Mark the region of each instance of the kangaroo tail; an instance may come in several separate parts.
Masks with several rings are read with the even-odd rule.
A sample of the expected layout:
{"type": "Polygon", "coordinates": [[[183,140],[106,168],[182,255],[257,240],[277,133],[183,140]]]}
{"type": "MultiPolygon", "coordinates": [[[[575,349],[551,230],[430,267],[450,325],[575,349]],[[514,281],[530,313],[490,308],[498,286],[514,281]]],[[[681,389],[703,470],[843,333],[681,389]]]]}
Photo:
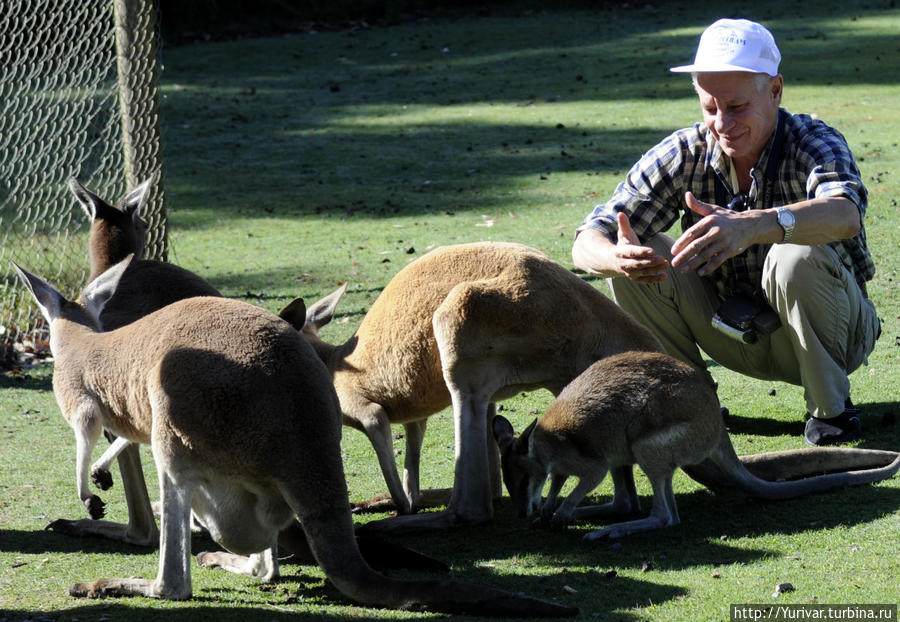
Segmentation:
{"type": "MultiPolygon", "coordinates": [[[[762,479],[772,482],[800,479],[812,476],[849,471],[855,471],[888,467],[895,462],[899,454],[893,451],[850,448],[818,448],[811,448],[781,451],[739,456],[740,460],[749,472],[762,479]]],[[[694,480],[713,490],[735,487],[735,482],[712,461],[708,459],[698,464],[682,466],[683,470],[694,480]]],[[[892,476],[893,472],[888,472],[882,479],[892,476]]]]}
{"type": "Polygon", "coordinates": [[[313,511],[288,490],[282,490],[285,497],[298,514],[313,554],[328,578],[345,596],[364,605],[385,608],[502,617],[572,617],[579,613],[579,609],[481,585],[445,580],[398,580],[387,577],[374,571],[363,558],[354,535],[349,503],[337,504],[326,511],[319,500],[317,511],[313,511]]]}
{"type": "MultiPolygon", "coordinates": [[[[788,499],[845,487],[863,485],[887,479],[900,470],[900,453],[887,451],[841,448],[816,448],[778,452],[738,458],[727,434],[724,429],[719,443],[709,458],[734,485],[751,495],[766,499],[788,499]]],[[[694,472],[710,477],[710,472],[703,470],[709,466],[702,462],[694,472]]],[[[689,468],[688,475],[694,476],[689,468]]]]}

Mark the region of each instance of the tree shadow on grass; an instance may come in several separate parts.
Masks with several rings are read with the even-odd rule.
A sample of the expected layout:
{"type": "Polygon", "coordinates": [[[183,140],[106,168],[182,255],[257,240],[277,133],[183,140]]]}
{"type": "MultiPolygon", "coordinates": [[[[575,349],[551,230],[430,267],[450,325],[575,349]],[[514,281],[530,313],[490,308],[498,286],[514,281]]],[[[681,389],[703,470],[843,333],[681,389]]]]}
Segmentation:
{"type": "MultiPolygon", "coordinates": [[[[178,227],[209,227],[222,218],[321,215],[384,217],[449,209],[462,211],[514,206],[519,196],[503,189],[558,172],[622,174],[643,152],[677,127],[663,111],[670,102],[692,100],[690,81],[671,74],[667,67],[692,58],[700,31],[715,17],[703,2],[644,9],[553,12],[485,19],[476,17],[363,30],[193,46],[166,51],[162,109],[173,206],[190,205],[192,214],[176,212],[178,227]],[[613,121],[568,120],[558,105],[591,101],[620,111],[613,121]],[[465,115],[466,105],[506,106],[509,115],[474,121],[465,115]],[[649,119],[631,119],[627,102],[660,100],[660,112],[649,119]]],[[[787,85],[888,84],[898,81],[897,66],[885,61],[893,33],[835,27],[835,16],[878,17],[882,10],[833,2],[814,16],[790,17],[765,2],[744,16],[763,20],[780,39],[787,85]]],[[[746,12],[746,6],[719,5],[717,13],[746,12]]]]}
{"type": "Polygon", "coordinates": [[[19,389],[41,391],[52,391],[52,374],[44,372],[38,375],[33,375],[27,370],[14,373],[6,373],[0,374],[0,390],[7,389],[19,389]]]}
{"type": "Polygon", "coordinates": [[[760,416],[743,416],[730,413],[726,420],[726,426],[730,434],[736,434],[760,436],[789,436],[802,437],[805,421],[786,421],[760,416]]]}
{"type": "MultiPolygon", "coordinates": [[[[900,429],[896,424],[894,413],[898,406],[898,402],[874,402],[855,404],[861,411],[860,417],[862,422],[862,438],[856,446],[873,449],[886,449],[892,451],[900,450],[900,429]]],[[[802,442],[805,420],[787,421],[765,417],[743,416],[730,413],[725,421],[729,433],[760,436],[795,436],[802,442]]]]}
{"type": "MultiPolygon", "coordinates": [[[[632,604],[638,606],[651,602],[660,603],[685,594],[686,590],[682,587],[626,578],[599,572],[592,568],[548,574],[502,574],[485,565],[474,564],[463,556],[454,560],[457,568],[452,580],[485,585],[531,596],[583,607],[582,598],[590,598],[590,610],[611,610],[632,604]],[[598,589],[607,594],[597,605],[598,589]],[[623,598],[632,598],[634,603],[623,603],[623,598]]],[[[320,575],[311,575],[289,562],[282,564],[282,576],[272,583],[260,584],[249,578],[242,589],[248,592],[248,603],[259,600],[268,601],[268,606],[252,606],[236,609],[220,604],[224,599],[234,599],[234,588],[196,587],[191,603],[183,609],[176,606],[167,612],[154,607],[152,619],[165,619],[190,615],[192,619],[272,619],[272,606],[280,612],[303,615],[315,608],[315,615],[327,619],[344,619],[344,615],[324,613],[320,607],[352,605],[363,609],[353,611],[352,620],[367,619],[363,606],[355,605],[320,575]]],[[[121,555],[157,553],[156,549],[146,549],[95,538],[77,539],[49,532],[0,532],[0,551],[28,554],[63,553],[79,553],[121,555]]],[[[106,616],[115,618],[117,613],[130,620],[139,614],[132,608],[117,604],[117,599],[107,599],[101,603],[54,610],[54,614],[84,615],[97,611],[98,606],[106,616]]],[[[192,553],[219,548],[206,535],[195,533],[192,542],[192,553]]],[[[400,579],[448,579],[444,576],[392,570],[388,575],[400,579]]],[[[8,620],[33,619],[34,611],[3,611],[8,620]]],[[[626,613],[613,618],[625,622],[640,618],[626,613]]],[[[223,571],[202,569],[203,573],[223,571]]]]}
{"type": "MultiPolygon", "coordinates": [[[[518,559],[526,562],[533,557],[539,563],[549,563],[569,567],[624,567],[641,569],[648,561],[660,569],[681,569],[707,565],[747,564],[775,554],[766,547],[766,537],[772,534],[786,535],[811,531],[821,531],[869,522],[893,514],[900,505],[900,490],[884,486],[864,486],[837,490],[809,497],[780,501],[763,501],[735,492],[713,494],[705,489],[676,495],[681,525],[632,535],[622,539],[585,543],[581,539],[584,534],[616,521],[570,526],[564,533],[530,528],[531,519],[517,520],[507,497],[496,503],[494,523],[471,528],[458,528],[445,534],[420,534],[403,537],[403,544],[447,561],[471,559],[518,559]],[[758,538],[754,546],[729,546],[728,539],[758,538]]],[[[647,515],[652,504],[652,496],[641,496],[642,515],[647,515]]],[[[603,501],[592,497],[590,503],[603,501]]]]}

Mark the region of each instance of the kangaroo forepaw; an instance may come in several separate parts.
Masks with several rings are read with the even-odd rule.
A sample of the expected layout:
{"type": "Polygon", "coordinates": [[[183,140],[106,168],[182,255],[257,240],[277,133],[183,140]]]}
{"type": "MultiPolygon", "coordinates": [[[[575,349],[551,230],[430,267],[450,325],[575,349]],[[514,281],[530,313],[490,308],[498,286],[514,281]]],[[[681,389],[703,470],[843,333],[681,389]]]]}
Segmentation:
{"type": "Polygon", "coordinates": [[[104,517],[105,513],[105,502],[103,502],[101,498],[95,495],[91,495],[84,503],[91,518],[96,520],[104,517]]]}
{"type": "Polygon", "coordinates": [[[93,484],[101,490],[107,490],[111,488],[113,484],[112,476],[110,471],[105,469],[95,469],[91,475],[93,484]]]}

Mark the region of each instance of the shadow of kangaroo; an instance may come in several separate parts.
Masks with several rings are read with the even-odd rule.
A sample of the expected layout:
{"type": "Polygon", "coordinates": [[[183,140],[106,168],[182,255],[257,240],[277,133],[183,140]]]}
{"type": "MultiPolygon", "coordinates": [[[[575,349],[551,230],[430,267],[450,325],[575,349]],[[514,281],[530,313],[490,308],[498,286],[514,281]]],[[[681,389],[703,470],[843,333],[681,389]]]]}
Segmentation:
{"type": "MultiPolygon", "coordinates": [[[[579,520],[631,515],[641,510],[634,483],[632,465],[638,464],[651,482],[654,500],[649,517],[617,523],[584,535],[587,541],[608,537],[615,538],[680,523],[672,485],[674,469],[711,461],[721,472],[719,476],[750,495],[765,499],[789,499],[843,487],[861,485],[889,478],[900,469],[900,452],[839,448],[814,448],[776,453],[781,469],[769,472],[770,476],[798,471],[822,474],[791,481],[767,481],[751,473],[735,452],[723,422],[715,392],[696,370],[662,353],[627,352],[595,362],[562,391],[546,413],[516,438],[510,422],[499,415],[493,420],[493,433],[500,447],[504,480],[519,517],[525,517],[540,509],[539,523],[557,527],[579,520]],[[608,471],[613,476],[614,492],[611,503],[578,507],[578,503],[603,481],[608,471]],[[557,508],[557,497],[569,475],[579,478],[575,487],[557,508]],[[550,485],[546,499],[541,505],[542,489],[549,476],[550,485]],[[838,467],[863,470],[823,474],[838,467]]],[[[765,471],[774,463],[770,460],[761,462],[765,471]]]]}
{"type": "Polygon", "coordinates": [[[447,581],[398,581],[375,572],[363,560],[355,539],[340,451],[341,421],[338,404],[328,373],[308,343],[285,321],[255,306],[225,298],[199,297],[177,302],[112,332],[98,332],[96,320],[128,265],[127,260],[106,271],[84,288],[83,305],[69,301],[45,281],[15,266],[50,325],[50,345],[55,358],[54,389],[61,411],[75,432],[80,453],[92,449],[103,427],[132,442],[149,443],[157,466],[161,503],[160,560],[157,578],[111,578],[71,586],[72,596],[144,596],[182,600],[192,596],[190,569],[190,526],[192,509],[216,541],[231,552],[200,553],[198,562],[269,581],[279,574],[275,549],[279,531],[299,516],[315,558],[333,584],[346,596],[365,605],[486,615],[565,616],[577,614],[575,609],[478,585],[447,581]]]}
{"type": "MultiPolygon", "coordinates": [[[[146,239],[146,224],[143,216],[153,178],[145,181],[111,205],[73,178],[67,184],[90,220],[89,240],[90,282],[117,263],[133,255],[110,299],[104,305],[99,318],[99,327],[105,331],[115,330],[179,300],[200,296],[221,296],[218,290],[198,275],[176,265],[162,261],[137,259],[144,251],[146,239]]],[[[118,441],[107,431],[112,445],[90,469],[91,480],[104,491],[112,486],[112,476],[108,469],[113,460],[117,460],[128,510],[128,524],[99,520],[105,513],[105,503],[90,491],[85,470],[79,466],[78,492],[92,519],[71,520],[61,519],[53,521],[48,528],[59,533],[75,536],[97,536],[144,546],[158,546],[159,533],[145,482],[138,445],[123,438],[118,441]]],[[[368,562],[379,567],[398,567],[437,571],[447,569],[444,564],[399,546],[364,537],[359,543],[368,562]]],[[[279,543],[301,563],[316,563],[300,527],[295,523],[281,533],[279,543]]]]}

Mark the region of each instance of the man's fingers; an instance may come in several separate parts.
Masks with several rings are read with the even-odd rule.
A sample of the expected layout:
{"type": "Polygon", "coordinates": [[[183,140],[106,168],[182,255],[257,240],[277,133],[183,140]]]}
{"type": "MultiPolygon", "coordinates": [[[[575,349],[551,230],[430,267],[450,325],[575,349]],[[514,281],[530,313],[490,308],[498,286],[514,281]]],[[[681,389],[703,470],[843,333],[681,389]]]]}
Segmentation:
{"type": "Polygon", "coordinates": [[[616,216],[618,228],[618,240],[619,244],[641,245],[637,236],[634,232],[627,217],[624,213],[620,212],[616,216]]]}
{"type": "Polygon", "coordinates": [[[618,228],[618,240],[615,251],[621,272],[630,279],[639,282],[658,282],[664,280],[667,276],[666,271],[669,265],[666,259],[656,254],[655,250],[649,247],[643,246],[633,229],[626,214],[620,212],[616,216],[618,228]]]}
{"type": "Polygon", "coordinates": [[[702,216],[706,216],[712,214],[717,207],[716,205],[703,202],[696,199],[692,192],[685,192],[685,202],[689,209],[702,216]]]}
{"type": "Polygon", "coordinates": [[[635,247],[631,253],[620,255],[620,268],[628,278],[639,281],[659,281],[665,278],[669,263],[666,259],[655,254],[652,249],[641,247],[635,247]]]}
{"type": "Polygon", "coordinates": [[[674,257],[672,261],[673,267],[678,268],[684,273],[696,270],[700,276],[705,276],[721,265],[727,257],[726,253],[727,247],[721,244],[711,243],[705,246],[700,243],[694,243],[685,248],[682,252],[674,257]]]}

